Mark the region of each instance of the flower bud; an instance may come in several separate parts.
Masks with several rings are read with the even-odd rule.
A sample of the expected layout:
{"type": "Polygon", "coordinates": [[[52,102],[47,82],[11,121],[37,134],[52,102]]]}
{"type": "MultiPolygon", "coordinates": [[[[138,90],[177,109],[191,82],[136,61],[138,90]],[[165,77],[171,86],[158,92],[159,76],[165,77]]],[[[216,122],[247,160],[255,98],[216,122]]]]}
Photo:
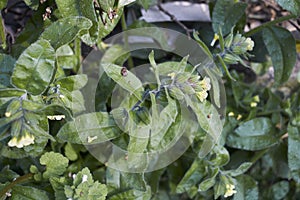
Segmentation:
{"type": "Polygon", "coordinates": [[[191,85],[187,84],[185,84],[182,86],[182,90],[185,94],[192,95],[190,94],[195,94],[195,90],[194,89],[191,85]]]}
{"type": "Polygon", "coordinates": [[[225,63],[230,64],[237,64],[240,59],[240,58],[231,54],[225,54],[224,58],[223,59],[225,63]]]}
{"type": "Polygon", "coordinates": [[[180,89],[176,87],[172,87],[171,89],[170,87],[170,96],[178,100],[183,100],[185,96],[184,94],[180,89]]]}
{"type": "Polygon", "coordinates": [[[190,77],[190,73],[185,72],[183,73],[179,73],[176,77],[176,81],[179,83],[183,83],[187,82],[190,77]]]}

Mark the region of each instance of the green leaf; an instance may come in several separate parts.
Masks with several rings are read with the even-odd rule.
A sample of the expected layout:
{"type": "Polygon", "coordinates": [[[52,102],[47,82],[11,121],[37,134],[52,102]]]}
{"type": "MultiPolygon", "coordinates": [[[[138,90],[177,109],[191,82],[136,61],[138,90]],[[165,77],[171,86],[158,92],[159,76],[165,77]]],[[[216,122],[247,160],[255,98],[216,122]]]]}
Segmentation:
{"type": "Polygon", "coordinates": [[[90,45],[93,45],[96,41],[98,34],[98,22],[93,2],[95,1],[91,0],[87,0],[83,1],[77,0],[56,0],[56,4],[60,13],[63,16],[61,17],[80,16],[85,17],[89,19],[90,19],[93,24],[88,33],[84,34],[81,38],[83,39],[83,41],[90,45]]]}
{"type": "Polygon", "coordinates": [[[51,152],[46,152],[46,153],[42,155],[40,159],[40,162],[42,165],[46,165],[46,170],[43,174],[43,176],[46,180],[47,179],[51,177],[56,177],[61,175],[65,172],[69,162],[69,160],[65,157],[59,153],[51,152]]]}
{"type": "Polygon", "coordinates": [[[60,85],[61,88],[64,88],[68,90],[69,91],[78,90],[84,87],[86,84],[88,80],[87,76],[85,74],[81,74],[79,75],[75,75],[62,78],[61,78],[54,82],[56,83],[54,84],[58,85],[56,84],[60,85]]]}
{"type": "Polygon", "coordinates": [[[218,0],[215,5],[212,15],[212,23],[214,32],[217,33],[219,32],[219,26],[220,28],[221,26],[223,35],[227,35],[245,13],[245,10],[248,4],[241,2],[234,3],[237,1],[231,0],[218,0]]]}
{"type": "Polygon", "coordinates": [[[5,54],[0,54],[0,67],[1,65],[0,72],[0,88],[2,88],[11,87],[10,80],[11,74],[12,76],[13,69],[15,65],[16,60],[10,56],[5,54]]]}
{"type": "Polygon", "coordinates": [[[299,16],[300,14],[300,1],[298,0],[287,0],[289,1],[283,0],[276,0],[279,5],[283,8],[289,11],[295,15],[299,16]]]}
{"type": "Polygon", "coordinates": [[[288,135],[289,133],[288,142],[288,164],[294,179],[299,183],[300,183],[300,156],[299,152],[300,140],[300,131],[299,127],[295,127],[289,124],[288,129],[288,135]]]}
{"type": "Polygon", "coordinates": [[[239,136],[235,133],[231,133],[233,134],[229,134],[229,135],[227,138],[226,144],[230,147],[236,148],[239,149],[254,151],[261,150],[273,146],[279,142],[279,138],[275,137],[273,133],[269,134],[260,135],[256,136],[239,136]]]}
{"type": "Polygon", "coordinates": [[[37,10],[39,6],[40,1],[38,0],[24,0],[24,1],[28,7],[29,6],[31,9],[36,10],[37,10]]]}
{"type": "Polygon", "coordinates": [[[11,196],[12,194],[11,199],[14,200],[23,200],[34,199],[38,199],[49,200],[49,198],[46,192],[41,190],[34,187],[18,185],[15,185],[12,189],[11,196]]]}
{"type": "Polygon", "coordinates": [[[271,118],[262,117],[258,117],[260,118],[255,118],[251,120],[241,123],[235,130],[235,134],[236,132],[238,136],[255,136],[264,135],[270,133],[271,130],[273,125],[270,119],[271,118]]]}
{"type": "Polygon", "coordinates": [[[137,0],[137,3],[141,5],[145,10],[148,10],[150,6],[155,6],[153,5],[157,4],[157,0],[137,0]]]}
{"type": "Polygon", "coordinates": [[[296,49],[295,40],[290,32],[284,28],[275,26],[270,27],[266,27],[263,31],[263,39],[272,61],[274,69],[274,73],[276,84],[280,84],[288,80],[290,76],[296,61],[296,49]]]}
{"type": "Polygon", "coordinates": [[[94,181],[91,173],[89,169],[86,167],[76,174],[76,175],[73,181],[73,185],[71,186],[65,186],[65,194],[67,198],[69,198],[81,200],[105,200],[107,195],[107,189],[106,185],[102,184],[97,181],[94,181]]]}
{"type": "Polygon", "coordinates": [[[189,169],[185,174],[180,182],[177,186],[176,191],[176,193],[183,193],[186,191],[187,191],[193,186],[200,182],[200,181],[205,175],[206,171],[205,166],[202,159],[195,159],[193,163],[189,169]]]}
{"type": "Polygon", "coordinates": [[[26,89],[30,93],[34,95],[38,95],[43,93],[47,88],[53,76],[54,71],[55,67],[55,52],[48,41],[41,39],[29,46],[21,55],[17,61],[11,79],[12,84],[16,87],[22,89],[26,89]]]}
{"type": "Polygon", "coordinates": [[[67,141],[71,143],[82,144],[93,144],[102,142],[110,140],[119,136],[120,132],[113,120],[111,116],[104,112],[97,112],[95,113],[84,114],[75,118],[74,120],[67,123],[58,131],[57,137],[64,141],[67,141]]]}
{"type": "Polygon", "coordinates": [[[2,88],[11,87],[10,78],[12,74],[15,63],[16,62],[15,59],[8,55],[4,54],[0,54],[0,67],[1,65],[0,72],[0,88],[2,88]]]}
{"type": "Polygon", "coordinates": [[[60,47],[73,41],[80,31],[84,30],[88,30],[92,25],[92,22],[88,19],[84,17],[76,17],[72,16],[74,17],[67,17],[56,21],[46,28],[44,32],[41,34],[40,38],[43,39],[48,40],[50,43],[54,48],[54,49],[58,49],[60,47]]]}
{"type": "Polygon", "coordinates": [[[73,51],[69,45],[64,45],[60,47],[56,50],[56,54],[57,60],[56,58],[57,64],[58,66],[63,69],[74,69],[75,66],[77,66],[78,58],[77,60],[76,56],[73,51]]]}
{"type": "Polygon", "coordinates": [[[123,88],[132,94],[133,94],[140,100],[141,100],[143,92],[144,91],[142,83],[134,74],[129,71],[127,71],[127,75],[125,76],[124,77],[121,73],[121,71],[123,68],[117,65],[111,64],[104,64],[102,65],[107,75],[111,78],[116,82],[117,82],[119,86],[123,88]]]}
{"type": "MultiPolygon", "coordinates": [[[[102,20],[99,20],[98,25],[98,37],[97,41],[98,45],[100,44],[102,39],[108,35],[108,34],[112,32],[112,31],[118,23],[120,19],[123,14],[123,8],[120,8],[116,9],[116,15],[112,20],[109,18],[109,14],[105,12],[110,12],[108,9],[107,11],[102,13],[102,20]]],[[[101,0],[100,2],[102,2],[101,0]]],[[[112,8],[111,6],[110,8],[112,8]]]]}
{"type": "Polygon", "coordinates": [[[199,101],[195,100],[188,100],[187,103],[192,109],[193,111],[196,115],[198,122],[203,130],[207,132],[212,138],[215,143],[218,139],[222,131],[223,125],[223,123],[220,118],[219,114],[213,105],[208,101],[201,103],[199,101]]]}
{"type": "Polygon", "coordinates": [[[259,199],[259,195],[258,188],[256,181],[250,176],[246,175],[242,175],[237,177],[236,178],[237,182],[236,189],[237,193],[235,194],[233,199],[236,200],[257,200],[259,199]]]}
{"type": "Polygon", "coordinates": [[[214,168],[213,170],[212,168],[212,171],[208,178],[203,181],[199,184],[198,191],[202,192],[205,191],[206,191],[215,185],[216,180],[216,176],[219,174],[219,170],[218,168],[214,168]]]}
{"type": "Polygon", "coordinates": [[[236,176],[242,175],[244,173],[251,167],[253,163],[249,162],[244,162],[246,163],[242,163],[237,169],[226,171],[226,173],[227,173],[231,176],[235,177],[236,176]]]}
{"type": "Polygon", "coordinates": [[[272,185],[269,191],[270,192],[268,196],[269,199],[279,200],[284,199],[287,195],[290,189],[289,184],[289,182],[287,181],[282,181],[278,182],[272,185]]]}

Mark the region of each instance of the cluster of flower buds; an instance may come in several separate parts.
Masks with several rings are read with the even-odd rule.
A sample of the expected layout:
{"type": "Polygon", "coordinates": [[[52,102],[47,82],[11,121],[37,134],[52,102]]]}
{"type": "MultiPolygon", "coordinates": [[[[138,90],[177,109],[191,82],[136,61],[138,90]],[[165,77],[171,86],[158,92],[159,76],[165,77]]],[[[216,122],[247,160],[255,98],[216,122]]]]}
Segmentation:
{"type": "Polygon", "coordinates": [[[197,75],[194,75],[188,72],[183,72],[176,74],[174,72],[167,75],[171,78],[172,82],[169,87],[170,91],[170,95],[174,98],[179,100],[183,100],[185,97],[185,95],[196,95],[201,102],[203,102],[208,96],[208,92],[211,88],[210,80],[208,77],[204,77],[201,81],[200,79],[201,77],[197,75]]]}
{"type": "Polygon", "coordinates": [[[251,55],[247,52],[250,51],[252,51],[254,46],[254,42],[248,36],[247,38],[238,33],[234,35],[235,34],[231,33],[225,38],[224,44],[225,48],[225,51],[223,57],[224,62],[228,64],[236,64],[239,62],[243,64],[243,61],[240,56],[242,56],[245,58],[249,57],[251,55]]]}

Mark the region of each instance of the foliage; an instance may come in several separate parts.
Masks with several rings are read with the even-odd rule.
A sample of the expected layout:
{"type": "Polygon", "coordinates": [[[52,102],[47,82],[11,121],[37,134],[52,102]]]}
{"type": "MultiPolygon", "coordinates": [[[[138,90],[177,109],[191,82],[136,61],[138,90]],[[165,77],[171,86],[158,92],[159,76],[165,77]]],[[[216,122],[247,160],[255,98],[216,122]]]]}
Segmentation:
{"type": "MultiPolygon", "coordinates": [[[[212,21],[205,31],[193,23],[193,40],[197,44],[198,52],[189,45],[179,46],[189,52],[181,57],[172,52],[177,41],[170,45],[169,35],[159,28],[160,24],[152,24],[138,20],[131,22],[125,19],[129,10],[136,13],[140,10],[161,3],[156,1],[114,0],[50,0],[45,1],[24,1],[35,12],[13,43],[5,39],[5,25],[0,26],[1,45],[0,66],[0,199],[185,199],[223,199],[228,197],[234,199],[296,199],[300,193],[300,104],[299,81],[290,78],[297,59],[296,42],[291,32],[275,23],[300,17],[300,0],[277,1],[290,15],[281,17],[245,32],[247,4],[234,0],[208,1],[212,21]],[[262,81],[246,82],[247,70],[259,76],[267,72],[272,63],[274,71],[274,84],[266,84],[262,81]],[[161,50],[145,45],[132,50],[128,48],[130,36],[154,40],[161,50]],[[85,66],[86,49],[97,49],[103,57],[91,66],[85,66]],[[112,35],[127,30],[123,39],[125,45],[119,45],[105,39],[112,35]],[[139,73],[139,64],[147,64],[149,71],[139,73]],[[199,53],[197,64],[191,58],[194,53],[199,53]],[[51,9],[50,15],[45,15],[47,8],[51,9]]],[[[191,31],[173,17],[172,27],[189,35],[191,31]]],[[[0,8],[4,9],[8,1],[1,1],[0,8]]]]}

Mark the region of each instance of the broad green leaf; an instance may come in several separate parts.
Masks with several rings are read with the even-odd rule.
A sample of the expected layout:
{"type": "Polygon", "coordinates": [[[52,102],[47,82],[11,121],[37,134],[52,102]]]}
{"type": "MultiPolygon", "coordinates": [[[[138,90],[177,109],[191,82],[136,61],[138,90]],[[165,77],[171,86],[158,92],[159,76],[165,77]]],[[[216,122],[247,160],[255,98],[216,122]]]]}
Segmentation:
{"type": "Polygon", "coordinates": [[[119,45],[114,45],[107,49],[101,59],[101,62],[104,63],[111,64],[111,63],[119,65],[123,65],[123,64],[127,59],[129,57],[128,50],[126,50],[123,46],[119,45]]]}
{"type": "Polygon", "coordinates": [[[112,32],[112,31],[118,23],[120,19],[123,14],[123,8],[117,8],[116,10],[116,14],[114,18],[112,19],[109,18],[109,14],[108,14],[110,11],[109,10],[107,11],[108,13],[104,12],[102,12],[102,16],[99,16],[103,19],[98,21],[98,37],[97,41],[98,45],[100,44],[102,39],[108,35],[108,34],[112,32]]]}
{"type": "Polygon", "coordinates": [[[69,91],[78,90],[84,87],[86,84],[88,80],[87,76],[83,74],[78,74],[80,75],[75,75],[62,78],[59,79],[54,83],[60,85],[60,87],[67,89],[69,91]]]}
{"type": "Polygon", "coordinates": [[[84,30],[88,30],[92,25],[92,22],[88,19],[84,17],[76,17],[72,16],[74,17],[69,17],[63,18],[53,23],[45,29],[45,31],[41,34],[40,38],[43,39],[48,40],[53,47],[54,49],[58,49],[60,47],[73,41],[80,31],[84,30]]]}
{"type": "Polygon", "coordinates": [[[194,99],[192,100],[188,100],[187,104],[191,107],[197,118],[198,122],[202,129],[206,131],[212,138],[215,143],[218,139],[222,131],[223,125],[223,123],[220,118],[219,114],[213,105],[208,101],[206,101],[202,103],[194,99]]]}
{"type": "Polygon", "coordinates": [[[219,32],[219,27],[221,27],[223,35],[224,35],[228,34],[231,30],[241,18],[244,15],[247,4],[242,2],[237,2],[233,0],[218,0],[215,5],[212,15],[212,23],[215,34],[219,32]]]}
{"type": "Polygon", "coordinates": [[[234,196],[233,199],[236,200],[258,200],[259,198],[259,194],[258,187],[256,181],[250,176],[246,175],[243,175],[236,177],[237,183],[236,187],[235,187],[237,192],[234,196]]]}
{"type": "Polygon", "coordinates": [[[185,174],[180,182],[177,186],[176,191],[178,193],[183,193],[186,191],[187,191],[193,186],[200,182],[200,180],[204,177],[206,172],[204,162],[203,164],[203,160],[197,159],[195,159],[193,163],[189,169],[185,174]]]}
{"type": "MultiPolygon", "coordinates": [[[[11,87],[10,78],[12,74],[15,63],[16,62],[15,59],[8,55],[4,54],[0,54],[0,67],[1,65],[0,72],[0,88],[2,88],[11,87]]],[[[0,96],[2,97],[1,94],[0,96]]]]}
{"type": "Polygon", "coordinates": [[[288,164],[294,179],[299,183],[300,183],[300,155],[299,151],[300,143],[300,131],[299,127],[295,127],[291,125],[289,125],[288,128],[288,135],[289,133],[288,142],[288,164]]]}
{"type": "Polygon", "coordinates": [[[47,88],[50,83],[51,79],[52,79],[55,68],[55,52],[48,41],[41,39],[29,46],[21,55],[18,59],[11,78],[11,81],[14,86],[21,89],[26,89],[30,93],[34,95],[38,95],[43,93],[47,88]]]}
{"type": "MultiPolygon", "coordinates": [[[[177,108],[176,101],[172,99],[168,96],[168,104],[159,114],[157,110],[158,110],[154,94],[151,94],[152,112],[151,134],[150,143],[150,149],[155,151],[159,150],[158,145],[165,142],[162,141],[169,141],[170,138],[166,137],[168,136],[167,132],[172,124],[174,124],[178,114],[177,108]]],[[[179,137],[176,135],[172,137],[174,139],[179,137]]],[[[161,145],[160,148],[164,146],[164,145],[161,145]]]]}
{"type": "Polygon", "coordinates": [[[275,26],[270,27],[266,27],[263,31],[263,39],[272,61],[274,69],[274,73],[276,84],[280,84],[288,80],[290,76],[296,60],[296,49],[295,40],[290,32],[284,28],[275,26]]]}
{"type": "Polygon", "coordinates": [[[38,199],[49,200],[49,198],[46,192],[42,190],[35,188],[37,187],[26,186],[18,185],[14,185],[16,186],[12,187],[11,198],[13,200],[17,200],[34,199],[38,199]]]}
{"type": "Polygon", "coordinates": [[[74,69],[78,64],[78,58],[77,60],[76,56],[73,51],[69,45],[64,45],[60,47],[56,50],[56,57],[57,57],[56,61],[59,68],[57,69],[74,69]]]}
{"type": "Polygon", "coordinates": [[[67,141],[71,143],[82,144],[93,144],[102,142],[110,140],[119,136],[120,132],[113,120],[107,113],[103,112],[84,114],[77,117],[74,120],[67,123],[58,131],[57,137],[64,141],[67,141]]]}
{"type": "Polygon", "coordinates": [[[273,133],[255,136],[240,136],[235,133],[232,133],[228,135],[226,143],[229,147],[231,147],[239,149],[254,151],[264,149],[273,146],[279,142],[279,138],[275,137],[273,133]]]}
{"type": "Polygon", "coordinates": [[[132,94],[134,94],[140,101],[142,97],[142,95],[144,90],[141,82],[134,74],[129,71],[127,71],[127,75],[123,76],[121,73],[121,71],[123,68],[117,65],[111,64],[102,64],[103,67],[107,75],[111,78],[116,82],[117,82],[119,86],[123,88],[132,94]]]}
{"type": "Polygon", "coordinates": [[[283,199],[288,196],[287,195],[290,189],[289,184],[289,182],[287,181],[282,181],[278,182],[272,185],[267,196],[268,196],[269,199],[279,200],[283,199]]]}
{"type": "Polygon", "coordinates": [[[47,152],[41,156],[40,161],[41,165],[46,165],[46,170],[43,174],[43,177],[47,179],[51,177],[54,177],[62,175],[65,171],[68,165],[69,161],[68,159],[59,153],[51,152],[47,152]]]}
{"type": "Polygon", "coordinates": [[[279,5],[283,8],[289,11],[295,15],[299,16],[300,14],[300,0],[276,0],[279,5]]]}
{"type": "Polygon", "coordinates": [[[80,16],[85,17],[89,19],[90,19],[93,24],[88,33],[83,34],[82,37],[83,41],[90,45],[93,45],[96,41],[98,33],[98,22],[94,6],[94,1],[92,0],[87,0],[83,1],[79,0],[56,0],[56,4],[60,13],[63,16],[61,17],[80,16]]]}
{"type": "Polygon", "coordinates": [[[239,136],[243,137],[252,136],[257,136],[264,135],[270,133],[271,130],[273,125],[270,119],[265,117],[258,117],[260,118],[255,118],[251,120],[239,124],[238,128],[235,129],[235,133],[239,136]]]}

